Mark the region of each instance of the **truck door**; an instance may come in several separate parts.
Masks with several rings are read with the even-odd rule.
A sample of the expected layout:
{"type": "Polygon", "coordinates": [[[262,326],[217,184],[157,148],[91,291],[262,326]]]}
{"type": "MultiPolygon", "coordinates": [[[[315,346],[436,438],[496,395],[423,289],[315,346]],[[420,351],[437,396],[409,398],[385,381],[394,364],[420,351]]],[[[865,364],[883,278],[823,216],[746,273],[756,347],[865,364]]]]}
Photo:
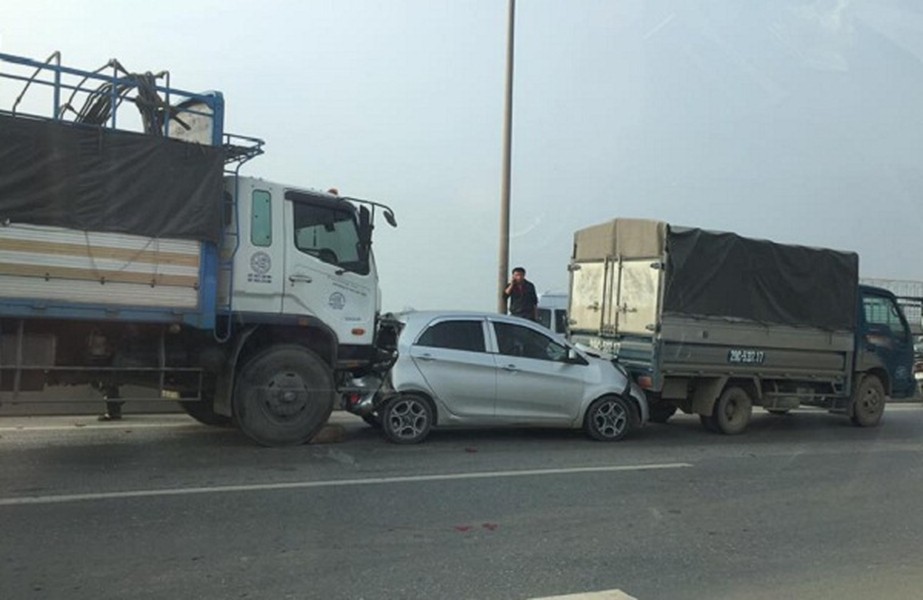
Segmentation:
{"type": "Polygon", "coordinates": [[[570,322],[571,330],[596,332],[600,329],[602,320],[602,312],[607,290],[605,286],[607,263],[602,261],[574,263],[571,267],[571,292],[569,301],[568,316],[570,322]]]}
{"type": "Polygon", "coordinates": [[[916,385],[912,370],[913,360],[913,343],[908,324],[893,297],[876,293],[870,290],[862,290],[862,302],[863,334],[858,342],[857,351],[864,353],[864,362],[868,362],[870,354],[888,371],[891,382],[891,396],[897,398],[909,397],[915,394],[916,385]]]}
{"type": "Polygon", "coordinates": [[[285,192],[284,212],[285,230],[285,276],[282,310],[285,315],[314,316],[337,334],[340,344],[366,346],[372,344],[377,308],[377,279],[371,254],[362,250],[357,212],[348,202],[329,195],[292,191],[285,192]]]}
{"type": "MultiPolygon", "coordinates": [[[[221,303],[227,303],[229,285],[233,282],[231,293],[234,311],[278,315],[282,309],[283,273],[284,273],[282,199],[281,188],[255,179],[241,178],[238,186],[237,211],[233,218],[239,219],[239,223],[229,223],[222,251],[222,259],[228,261],[233,260],[233,277],[228,277],[225,271],[221,271],[221,303]]],[[[235,192],[235,185],[232,179],[227,185],[227,192],[232,196],[235,192]]]]}
{"type": "Polygon", "coordinates": [[[655,331],[658,320],[661,284],[663,270],[658,268],[659,259],[655,258],[623,260],[612,265],[618,268],[613,270],[613,278],[616,289],[614,306],[606,313],[615,315],[611,326],[618,334],[643,335],[650,335],[655,331]]]}

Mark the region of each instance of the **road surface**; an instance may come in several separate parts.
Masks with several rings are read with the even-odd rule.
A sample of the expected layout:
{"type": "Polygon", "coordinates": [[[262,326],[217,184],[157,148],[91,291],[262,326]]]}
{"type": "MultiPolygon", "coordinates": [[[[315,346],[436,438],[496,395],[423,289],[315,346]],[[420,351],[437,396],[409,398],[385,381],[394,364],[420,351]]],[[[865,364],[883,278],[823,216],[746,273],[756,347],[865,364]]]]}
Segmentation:
{"type": "Polygon", "coordinates": [[[591,442],[579,432],[541,430],[437,431],[422,445],[404,448],[385,443],[374,430],[347,414],[334,415],[346,432],[342,443],[275,449],[258,448],[235,430],[204,427],[180,415],[134,416],[120,423],[97,423],[89,417],[0,418],[0,598],[222,598],[439,598],[522,599],[602,591],[640,599],[923,598],[923,409],[918,405],[895,405],[879,429],[854,429],[845,418],[811,411],[780,417],[757,411],[748,434],[731,438],[705,432],[694,418],[679,415],[666,425],[651,425],[622,443],[591,442]]]}

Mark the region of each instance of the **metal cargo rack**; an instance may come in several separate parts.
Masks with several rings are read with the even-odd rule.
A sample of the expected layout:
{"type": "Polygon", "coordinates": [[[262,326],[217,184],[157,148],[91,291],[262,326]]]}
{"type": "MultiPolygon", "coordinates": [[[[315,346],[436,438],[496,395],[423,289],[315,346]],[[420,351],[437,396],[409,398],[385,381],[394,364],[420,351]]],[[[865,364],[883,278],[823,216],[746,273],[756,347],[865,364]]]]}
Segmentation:
{"type": "Polygon", "coordinates": [[[224,99],[220,92],[194,93],[171,86],[169,71],[136,73],[128,70],[114,58],[95,70],[89,71],[62,65],[60,52],[55,51],[44,62],[0,52],[0,79],[19,83],[21,87],[0,85],[0,113],[20,117],[46,119],[157,136],[185,139],[182,132],[191,128],[189,122],[195,119],[207,122],[206,135],[190,141],[225,148],[225,163],[239,165],[263,153],[263,139],[224,133],[224,99]],[[134,111],[124,109],[126,103],[133,106],[134,111]],[[13,97],[15,88],[20,92],[13,97]]]}

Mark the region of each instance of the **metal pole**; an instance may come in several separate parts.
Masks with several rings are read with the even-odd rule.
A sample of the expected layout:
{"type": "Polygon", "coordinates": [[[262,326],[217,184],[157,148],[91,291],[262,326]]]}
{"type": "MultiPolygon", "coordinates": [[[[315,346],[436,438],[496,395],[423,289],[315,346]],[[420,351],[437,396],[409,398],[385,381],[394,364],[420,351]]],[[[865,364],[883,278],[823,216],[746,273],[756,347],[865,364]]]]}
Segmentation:
{"type": "Polygon", "coordinates": [[[515,0],[509,0],[505,96],[503,130],[503,144],[501,190],[500,235],[498,281],[498,311],[506,314],[506,302],[503,295],[509,276],[509,232],[510,210],[511,140],[512,126],[512,109],[514,42],[515,0]]]}

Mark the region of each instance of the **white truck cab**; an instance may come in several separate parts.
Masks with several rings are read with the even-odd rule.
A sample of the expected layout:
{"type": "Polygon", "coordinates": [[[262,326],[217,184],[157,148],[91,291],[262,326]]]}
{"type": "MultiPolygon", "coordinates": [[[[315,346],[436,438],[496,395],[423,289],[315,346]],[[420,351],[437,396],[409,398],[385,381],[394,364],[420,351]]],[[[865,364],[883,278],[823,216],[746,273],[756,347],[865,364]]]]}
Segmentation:
{"type": "Polygon", "coordinates": [[[379,297],[378,279],[370,245],[371,226],[367,216],[368,210],[332,193],[294,188],[255,178],[227,178],[226,191],[237,211],[226,218],[227,227],[222,255],[227,258],[233,256],[233,269],[219,283],[219,301],[227,302],[229,290],[231,311],[257,321],[273,316],[276,321],[315,319],[331,330],[340,346],[372,346],[379,297]]]}

